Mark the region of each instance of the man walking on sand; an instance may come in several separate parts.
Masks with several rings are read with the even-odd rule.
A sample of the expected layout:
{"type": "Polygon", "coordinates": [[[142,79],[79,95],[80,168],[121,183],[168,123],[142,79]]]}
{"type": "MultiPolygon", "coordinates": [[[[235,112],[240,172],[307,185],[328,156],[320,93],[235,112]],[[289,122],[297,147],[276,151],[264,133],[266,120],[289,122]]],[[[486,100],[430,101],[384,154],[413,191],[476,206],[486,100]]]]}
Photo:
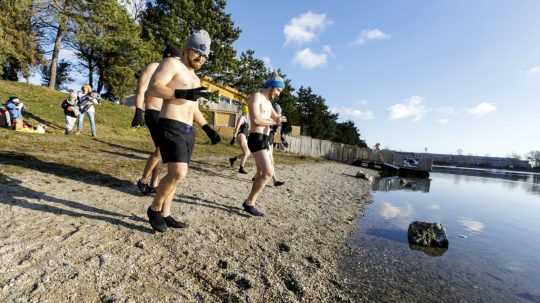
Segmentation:
{"type": "Polygon", "coordinates": [[[209,125],[200,111],[198,98],[208,98],[211,93],[201,86],[200,80],[194,72],[201,68],[209,57],[211,40],[207,32],[202,29],[191,34],[180,56],[164,58],[158,67],[152,78],[147,92],[148,96],[163,99],[163,105],[160,113],[158,125],[159,132],[158,145],[163,163],[167,163],[167,174],[161,181],[158,187],[157,192],[152,204],[147,211],[149,221],[154,230],[161,232],[166,231],[168,227],[177,228],[187,227],[187,224],[175,220],[170,214],[171,204],[175,194],[177,186],[186,176],[194,145],[193,122],[199,124],[208,136],[213,144],[217,144],[222,139],[209,125]]]}
{"type": "MultiPolygon", "coordinates": [[[[154,152],[149,157],[147,161],[141,178],[138,180],[137,185],[142,194],[145,195],[156,192],[156,189],[159,183],[159,164],[161,160],[158,143],[158,136],[159,132],[158,127],[159,116],[163,102],[161,98],[145,95],[151,79],[160,63],[154,62],[149,64],[144,68],[138,81],[136,97],[136,109],[134,117],[131,124],[132,127],[144,126],[146,124],[155,147],[154,152]]],[[[163,58],[174,57],[180,57],[181,55],[176,48],[168,46],[164,49],[163,58]]]]}
{"type": "Polygon", "coordinates": [[[278,97],[285,85],[283,80],[275,71],[270,78],[265,83],[263,89],[253,94],[248,97],[248,104],[250,115],[251,126],[248,141],[248,146],[255,160],[257,170],[251,191],[243,205],[244,210],[254,216],[263,216],[265,215],[254,207],[258,196],[274,174],[274,169],[269,149],[269,135],[271,126],[279,124],[287,120],[278,114],[273,109],[271,101],[278,97]]]}

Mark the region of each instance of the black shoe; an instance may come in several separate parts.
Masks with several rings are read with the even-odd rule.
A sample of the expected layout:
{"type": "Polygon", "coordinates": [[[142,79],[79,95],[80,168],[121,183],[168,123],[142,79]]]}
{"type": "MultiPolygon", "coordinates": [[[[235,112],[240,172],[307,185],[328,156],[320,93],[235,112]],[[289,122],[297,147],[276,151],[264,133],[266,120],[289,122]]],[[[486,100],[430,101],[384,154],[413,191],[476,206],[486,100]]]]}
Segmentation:
{"type": "Polygon", "coordinates": [[[147,195],[149,192],[149,185],[142,182],[140,178],[137,183],[137,186],[140,191],[142,195],[147,195]]]}
{"type": "Polygon", "coordinates": [[[274,184],[274,186],[279,187],[277,186],[281,186],[285,184],[285,182],[281,181],[275,181],[274,184]]]}
{"type": "Polygon", "coordinates": [[[155,194],[157,191],[157,187],[148,186],[148,193],[153,194],[155,194]]]}
{"type": "Polygon", "coordinates": [[[170,215],[166,217],[163,217],[163,219],[168,227],[175,228],[187,228],[189,225],[185,223],[178,221],[177,221],[170,215]]]}
{"type": "Polygon", "coordinates": [[[229,158],[229,162],[231,167],[233,167],[235,162],[237,159],[236,157],[231,157],[233,158],[229,158]]]}
{"type": "Polygon", "coordinates": [[[240,166],[239,170],[238,171],[239,173],[244,174],[248,174],[248,172],[243,168],[245,167],[240,166]]]}
{"type": "Polygon", "coordinates": [[[242,205],[245,211],[254,216],[261,217],[265,216],[264,215],[263,213],[257,210],[254,206],[246,204],[246,202],[245,201],[242,205]]]}
{"type": "Polygon", "coordinates": [[[167,226],[166,222],[159,212],[152,210],[150,206],[147,211],[147,216],[148,214],[149,221],[153,229],[159,232],[164,232],[167,230],[167,226]]]}

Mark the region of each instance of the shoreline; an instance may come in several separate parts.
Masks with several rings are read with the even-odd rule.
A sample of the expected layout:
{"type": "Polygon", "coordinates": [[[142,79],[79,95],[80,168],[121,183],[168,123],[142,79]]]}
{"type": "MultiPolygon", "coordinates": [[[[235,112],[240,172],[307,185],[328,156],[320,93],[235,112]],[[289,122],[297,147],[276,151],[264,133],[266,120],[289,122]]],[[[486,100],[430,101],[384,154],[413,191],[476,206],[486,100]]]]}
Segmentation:
{"type": "Polygon", "coordinates": [[[185,181],[178,189],[171,212],[191,224],[186,230],[170,230],[162,234],[152,234],[144,212],[153,198],[140,196],[135,185],[127,186],[129,180],[112,180],[107,184],[81,181],[77,176],[54,175],[28,169],[18,174],[1,171],[0,215],[2,231],[0,235],[0,297],[2,301],[56,302],[95,301],[119,302],[351,302],[338,271],[338,263],[348,237],[353,230],[356,217],[369,199],[368,182],[353,177],[359,168],[332,162],[311,163],[289,166],[277,165],[277,177],[288,182],[282,187],[267,186],[258,203],[267,216],[261,219],[246,216],[240,207],[251,186],[250,175],[239,175],[222,160],[195,158],[185,181]]]}

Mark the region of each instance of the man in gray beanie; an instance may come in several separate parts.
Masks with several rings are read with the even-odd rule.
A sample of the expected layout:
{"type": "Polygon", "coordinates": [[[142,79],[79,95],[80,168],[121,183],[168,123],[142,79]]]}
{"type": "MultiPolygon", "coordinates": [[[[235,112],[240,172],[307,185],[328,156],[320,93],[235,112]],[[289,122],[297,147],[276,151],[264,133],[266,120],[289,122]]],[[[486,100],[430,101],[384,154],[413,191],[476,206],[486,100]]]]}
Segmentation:
{"type": "Polygon", "coordinates": [[[211,140],[212,144],[216,144],[221,140],[219,136],[209,125],[199,109],[198,98],[209,98],[210,92],[201,86],[201,82],[195,72],[203,66],[209,56],[211,40],[207,32],[203,30],[199,30],[192,33],[188,39],[182,52],[171,51],[171,55],[165,56],[152,77],[146,95],[163,99],[163,103],[159,117],[158,126],[158,145],[163,163],[167,164],[167,174],[160,182],[153,202],[147,211],[150,223],[154,230],[161,232],[166,231],[168,227],[177,228],[185,228],[187,224],[175,220],[171,215],[171,205],[178,185],[186,176],[194,145],[194,139],[193,122],[199,124],[211,140]]]}

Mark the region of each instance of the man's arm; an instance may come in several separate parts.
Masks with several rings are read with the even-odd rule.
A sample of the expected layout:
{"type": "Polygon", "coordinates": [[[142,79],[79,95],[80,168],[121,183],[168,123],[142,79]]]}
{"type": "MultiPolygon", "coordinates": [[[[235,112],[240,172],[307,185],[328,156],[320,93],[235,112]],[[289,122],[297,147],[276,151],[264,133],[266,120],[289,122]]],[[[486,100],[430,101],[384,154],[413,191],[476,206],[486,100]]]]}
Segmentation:
{"type": "Polygon", "coordinates": [[[145,93],[148,88],[152,76],[160,64],[156,63],[149,63],[145,68],[142,73],[140,77],[137,85],[136,98],[136,102],[135,104],[136,108],[143,110],[145,109],[144,103],[145,99],[145,93]]]}
{"type": "Polygon", "coordinates": [[[220,142],[221,138],[217,132],[209,126],[207,121],[204,117],[199,108],[199,106],[198,101],[195,106],[194,115],[194,122],[198,124],[203,130],[210,139],[212,143],[212,144],[216,144],[220,142]]]}
{"type": "Polygon", "coordinates": [[[198,101],[196,105],[195,104],[194,117],[194,122],[201,126],[201,127],[207,124],[209,124],[208,123],[201,111],[200,112],[198,101]]]}
{"type": "Polygon", "coordinates": [[[149,86],[146,92],[146,95],[166,100],[171,99],[175,99],[175,89],[167,87],[168,83],[172,80],[176,73],[177,61],[179,59],[173,58],[165,58],[159,65],[157,69],[151,78],[149,86]]]}

